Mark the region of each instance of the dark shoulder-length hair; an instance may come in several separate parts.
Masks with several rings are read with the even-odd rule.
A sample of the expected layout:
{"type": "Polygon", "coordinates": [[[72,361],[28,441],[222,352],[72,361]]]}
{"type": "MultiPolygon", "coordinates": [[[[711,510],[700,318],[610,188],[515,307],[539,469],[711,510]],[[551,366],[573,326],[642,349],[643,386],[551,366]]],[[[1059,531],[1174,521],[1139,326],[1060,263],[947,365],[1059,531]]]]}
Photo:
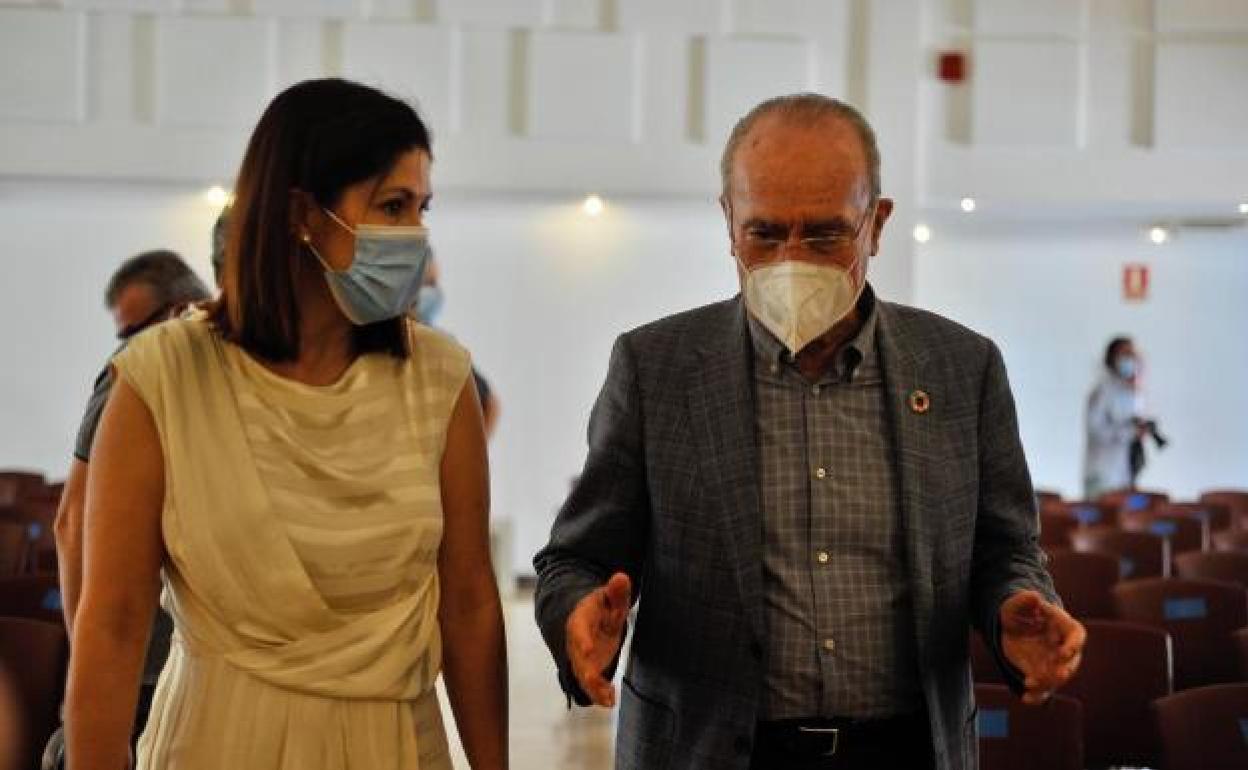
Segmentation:
{"type": "MultiPolygon", "coordinates": [[[[376,89],[341,79],[321,79],[301,82],[280,93],[265,110],[250,139],[237,179],[227,225],[221,294],[209,315],[224,337],[266,361],[288,361],[297,358],[301,344],[297,287],[302,270],[324,270],[298,239],[298,223],[292,221],[292,191],[302,190],[318,205],[333,209],[347,186],[387,173],[404,153],[416,149],[431,153],[430,132],[411,106],[376,89]]],[[[354,328],[356,352],[388,352],[399,358],[408,355],[402,317],[354,328]]]]}

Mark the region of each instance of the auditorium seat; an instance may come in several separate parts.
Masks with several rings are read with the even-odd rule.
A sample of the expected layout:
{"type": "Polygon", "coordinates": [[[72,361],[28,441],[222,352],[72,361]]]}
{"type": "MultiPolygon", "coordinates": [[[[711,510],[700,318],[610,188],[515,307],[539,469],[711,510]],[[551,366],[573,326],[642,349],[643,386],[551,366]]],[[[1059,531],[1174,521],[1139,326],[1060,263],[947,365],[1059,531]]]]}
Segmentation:
{"type": "Polygon", "coordinates": [[[1125,766],[1155,768],[1160,749],[1156,732],[1147,728],[1152,725],[1151,710],[1152,700],[1171,694],[1173,663],[1170,637],[1164,630],[1150,626],[1120,621],[1091,619],[1084,621],[1088,634],[1079,671],[1060,692],[1080,700],[1083,706],[1084,744],[1086,763],[1092,767],[1125,766]]]}
{"type": "Polygon", "coordinates": [[[1211,684],[1236,681],[1240,673],[1232,632],[1248,624],[1248,590],[1235,584],[1216,581],[1177,579],[1146,579],[1121,582],[1113,590],[1117,618],[1166,629],[1173,641],[1175,690],[1179,690],[1211,684]]]}
{"type": "Polygon", "coordinates": [[[1242,770],[1248,767],[1248,682],[1201,687],[1177,693],[1155,701],[1154,708],[1162,746],[1162,770],[1242,770]]]}
{"type": "Polygon", "coordinates": [[[1213,550],[1223,552],[1248,552],[1248,529],[1235,529],[1212,533],[1213,550]]]}
{"type": "Polygon", "coordinates": [[[1045,706],[1037,707],[1026,705],[1004,685],[976,684],[975,688],[979,754],[979,767],[983,770],[1084,770],[1084,754],[1081,704],[1073,698],[1062,694],[1053,695],[1045,706]]]}
{"type": "Polygon", "coordinates": [[[1233,518],[1236,522],[1236,527],[1240,529],[1248,529],[1248,490],[1237,490],[1226,489],[1222,490],[1207,490],[1200,497],[1200,502],[1225,505],[1231,510],[1233,518]]]}
{"type": "Polygon", "coordinates": [[[28,531],[24,525],[15,521],[0,520],[0,578],[16,576],[25,570],[26,556],[29,549],[28,531]]]}
{"type": "Polygon", "coordinates": [[[1119,559],[1103,553],[1071,551],[1051,553],[1048,569],[1064,607],[1073,616],[1080,619],[1114,617],[1114,608],[1111,589],[1119,580],[1119,559]]]}
{"type": "Polygon", "coordinates": [[[1236,583],[1248,588],[1248,553],[1234,552],[1192,552],[1174,556],[1176,574],[1179,578],[1216,580],[1236,583]]]}
{"type": "Polygon", "coordinates": [[[1125,511],[1120,514],[1119,526],[1122,530],[1150,532],[1168,539],[1171,557],[1183,552],[1206,550],[1211,533],[1208,522],[1189,516],[1169,514],[1158,511],[1125,511]]]}
{"type": "Polygon", "coordinates": [[[1116,527],[1102,525],[1078,529],[1071,532],[1071,541],[1075,551],[1101,553],[1117,558],[1120,566],[1119,576],[1124,579],[1168,576],[1169,572],[1169,544],[1166,538],[1150,532],[1133,532],[1120,530],[1116,527]]]}
{"type": "Polygon", "coordinates": [[[16,747],[19,768],[37,768],[44,745],[59,723],[59,710],[63,694],[68,652],[68,643],[63,625],[22,618],[0,617],[0,661],[15,687],[25,723],[20,745],[16,747]]]}
{"type": "Polygon", "coordinates": [[[1070,547],[1070,532],[1079,526],[1079,522],[1074,518],[1063,512],[1041,510],[1039,514],[1040,530],[1040,546],[1047,550],[1065,549],[1070,547]]]}
{"type": "Polygon", "coordinates": [[[1230,507],[1224,504],[1195,502],[1179,503],[1172,502],[1160,508],[1155,512],[1165,515],[1180,515],[1208,522],[1209,529],[1215,532],[1233,528],[1235,521],[1230,507]]]}
{"type": "Polygon", "coordinates": [[[1248,627],[1235,631],[1233,636],[1238,653],[1240,663],[1241,681],[1248,682],[1248,627]]]}
{"type": "Polygon", "coordinates": [[[1096,498],[1096,502],[1111,505],[1119,511],[1128,511],[1149,510],[1163,506],[1170,501],[1168,494],[1157,491],[1133,490],[1118,490],[1105,493],[1096,498]]]}
{"type": "Polygon", "coordinates": [[[0,579],[0,616],[21,617],[56,623],[63,622],[61,593],[56,575],[40,574],[4,578],[0,579]]]}
{"type": "Polygon", "coordinates": [[[10,506],[39,492],[45,487],[45,477],[41,474],[27,471],[11,470],[2,470],[0,474],[0,506],[10,506]]]}

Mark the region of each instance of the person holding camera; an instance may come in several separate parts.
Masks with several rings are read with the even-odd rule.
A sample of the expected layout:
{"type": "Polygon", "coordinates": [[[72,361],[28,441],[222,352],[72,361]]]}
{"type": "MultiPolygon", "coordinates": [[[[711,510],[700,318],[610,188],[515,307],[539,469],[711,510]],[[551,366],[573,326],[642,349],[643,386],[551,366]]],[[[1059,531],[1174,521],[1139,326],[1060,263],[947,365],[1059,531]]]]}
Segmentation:
{"type": "Polygon", "coordinates": [[[1167,443],[1158,430],[1156,421],[1142,416],[1138,383],[1140,371],[1140,358],[1130,337],[1121,336],[1112,339],[1103,357],[1106,370],[1089,395],[1086,413],[1086,443],[1084,468],[1085,498],[1091,500],[1107,492],[1136,486],[1136,480],[1145,463],[1143,438],[1151,436],[1159,449],[1167,443]]]}

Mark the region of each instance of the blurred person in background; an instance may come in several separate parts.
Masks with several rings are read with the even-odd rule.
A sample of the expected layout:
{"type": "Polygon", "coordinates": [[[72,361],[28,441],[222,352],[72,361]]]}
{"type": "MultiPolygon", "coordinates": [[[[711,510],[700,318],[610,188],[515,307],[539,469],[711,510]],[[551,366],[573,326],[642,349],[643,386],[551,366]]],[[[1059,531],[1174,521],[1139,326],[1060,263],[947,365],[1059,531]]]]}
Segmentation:
{"type": "MultiPolygon", "coordinates": [[[[416,317],[424,324],[434,326],[445,304],[445,293],[440,284],[440,272],[436,256],[431,253],[414,309],[416,317]]],[[[489,383],[474,365],[472,370],[472,374],[482,408],[486,434],[488,438],[493,436],[500,415],[501,405],[497,396],[489,383]]]]}
{"type": "MultiPolygon", "coordinates": [[[[176,317],[194,303],[209,299],[208,289],[178,254],[167,250],[155,250],[139,254],[125,261],[112,275],[105,290],[105,305],[111,314],[120,349],[141,332],[152,326],[176,317]]],[[[102,411],[114,384],[113,370],[107,365],[96,379],[78,433],[71,465],[59,505],[54,527],[57,545],[59,577],[65,621],[71,638],[82,588],[83,564],[83,519],[89,462],[102,411]]],[[[157,680],[167,658],[173,622],[164,611],[157,609],[151,627],[151,633],[143,668],[135,724],[140,727],[145,723],[157,680]]],[[[137,727],[131,741],[137,740],[137,727]]]]}
{"type": "Polygon", "coordinates": [[[411,106],[364,85],[328,78],[296,84],[277,96],[265,111],[248,144],[229,216],[221,297],[205,312],[165,324],[141,337],[113,360],[116,383],[103,415],[88,483],[84,589],[75,623],[67,698],[67,752],[73,770],[124,770],[145,632],[141,620],[153,610],[162,574],[175,627],[174,644],[136,753],[139,770],[217,770],[228,767],[282,770],[450,770],[450,757],[435,682],[442,672],[463,745],[473,770],[507,767],[506,661],[501,609],[488,549],[488,474],[484,434],[468,353],[445,336],[404,317],[418,290],[429,249],[424,219],[430,196],[430,134],[411,106]]]}
{"type": "Polygon", "coordinates": [[[1093,500],[1105,493],[1135,487],[1137,478],[1145,463],[1144,439],[1151,437],[1160,449],[1168,443],[1158,430],[1156,421],[1144,416],[1140,388],[1141,358],[1131,339],[1120,335],[1109,342],[1103,358],[1104,370],[1087,399],[1085,416],[1086,432],[1084,469],[1084,499],[1093,500]]]}

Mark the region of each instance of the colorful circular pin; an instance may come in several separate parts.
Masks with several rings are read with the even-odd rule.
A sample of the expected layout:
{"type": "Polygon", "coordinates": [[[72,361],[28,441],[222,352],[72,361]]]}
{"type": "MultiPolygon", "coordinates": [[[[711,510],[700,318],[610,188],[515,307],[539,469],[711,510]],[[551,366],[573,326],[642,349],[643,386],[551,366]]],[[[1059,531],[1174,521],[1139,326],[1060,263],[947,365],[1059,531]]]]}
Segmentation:
{"type": "Polygon", "coordinates": [[[912,412],[922,415],[928,412],[931,406],[931,400],[929,395],[923,390],[915,390],[910,393],[908,400],[909,406],[912,412]]]}

